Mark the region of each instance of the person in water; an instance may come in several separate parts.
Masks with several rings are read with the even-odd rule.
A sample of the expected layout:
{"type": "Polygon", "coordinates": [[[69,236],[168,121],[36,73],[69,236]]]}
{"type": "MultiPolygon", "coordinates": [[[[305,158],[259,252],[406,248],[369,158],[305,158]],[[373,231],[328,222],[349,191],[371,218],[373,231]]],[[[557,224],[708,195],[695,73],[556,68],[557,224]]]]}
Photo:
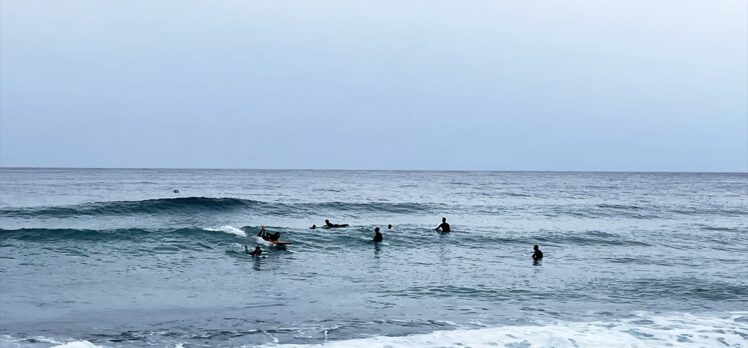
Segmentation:
{"type": "Polygon", "coordinates": [[[534,245],[533,247],[534,251],[532,255],[532,259],[535,261],[540,261],[543,257],[543,252],[540,250],[538,245],[534,245]]]}
{"type": "Polygon", "coordinates": [[[329,219],[326,219],[325,222],[325,227],[328,228],[336,228],[345,227],[349,227],[349,225],[347,224],[334,224],[329,221],[329,219]]]}
{"type": "Polygon", "coordinates": [[[380,231],[380,228],[378,227],[377,226],[374,230],[375,234],[373,238],[373,241],[376,242],[382,242],[383,238],[383,236],[380,231]]]}
{"type": "Polygon", "coordinates": [[[435,228],[436,231],[446,232],[450,232],[451,230],[450,225],[446,222],[446,218],[443,217],[442,219],[442,223],[435,228]]]}
{"type": "Polygon", "coordinates": [[[265,230],[264,225],[261,225],[261,228],[257,235],[266,241],[278,241],[280,238],[281,233],[279,232],[273,233],[269,233],[265,230]]]}
{"type": "Polygon", "coordinates": [[[316,224],[313,224],[309,229],[316,229],[316,227],[317,229],[316,224]]]}
{"type": "Polygon", "coordinates": [[[279,232],[275,232],[277,233],[268,234],[268,239],[271,241],[278,241],[280,239],[281,233],[279,232]]]}
{"type": "Polygon", "coordinates": [[[389,224],[387,229],[390,230],[393,228],[392,224],[389,224]]]}
{"type": "Polygon", "coordinates": [[[263,252],[261,248],[258,246],[251,252],[249,251],[247,245],[245,245],[245,252],[253,257],[259,257],[262,253],[263,252]]]}

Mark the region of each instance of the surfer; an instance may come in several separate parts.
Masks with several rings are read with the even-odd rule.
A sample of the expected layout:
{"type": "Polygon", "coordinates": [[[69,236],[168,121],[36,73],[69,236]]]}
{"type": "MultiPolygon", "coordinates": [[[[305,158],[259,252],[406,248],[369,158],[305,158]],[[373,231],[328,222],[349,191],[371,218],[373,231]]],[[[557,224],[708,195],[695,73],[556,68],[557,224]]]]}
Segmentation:
{"type": "Polygon", "coordinates": [[[258,232],[257,236],[262,238],[263,240],[268,241],[277,241],[280,239],[281,233],[279,232],[273,233],[269,233],[265,230],[264,225],[261,225],[260,231],[258,232]]]}
{"type": "Polygon", "coordinates": [[[334,224],[329,221],[329,219],[326,219],[325,222],[325,228],[336,228],[345,227],[349,227],[349,224],[334,224]]]}
{"type": "Polygon", "coordinates": [[[309,229],[316,229],[316,227],[317,229],[316,224],[313,224],[309,229]]]}
{"type": "Polygon", "coordinates": [[[281,234],[280,232],[278,232],[274,233],[268,234],[268,239],[271,241],[279,241],[281,234]]]}
{"type": "Polygon", "coordinates": [[[446,218],[444,216],[442,219],[442,223],[435,228],[434,230],[444,232],[450,232],[451,230],[450,225],[446,222],[446,218]]]}
{"type": "Polygon", "coordinates": [[[393,228],[392,224],[389,224],[387,229],[390,230],[393,228]]]}
{"type": "Polygon", "coordinates": [[[259,257],[262,253],[263,252],[261,248],[258,246],[251,252],[249,251],[247,245],[245,245],[245,252],[253,257],[259,257]]]}
{"type": "Polygon", "coordinates": [[[534,251],[532,255],[532,259],[535,261],[539,261],[543,258],[543,254],[538,245],[534,245],[533,250],[534,248],[534,251]]]}
{"type": "Polygon", "coordinates": [[[375,234],[373,238],[373,241],[376,242],[382,242],[383,238],[383,236],[380,231],[380,228],[378,227],[377,226],[374,230],[375,234]]]}

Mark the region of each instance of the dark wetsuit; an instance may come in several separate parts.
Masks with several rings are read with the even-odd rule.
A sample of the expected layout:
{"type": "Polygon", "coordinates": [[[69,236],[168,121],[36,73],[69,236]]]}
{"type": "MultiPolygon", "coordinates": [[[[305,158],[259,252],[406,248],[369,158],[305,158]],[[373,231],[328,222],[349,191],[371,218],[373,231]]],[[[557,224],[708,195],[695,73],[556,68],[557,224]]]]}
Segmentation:
{"type": "Polygon", "coordinates": [[[451,231],[450,226],[448,223],[444,222],[437,227],[437,229],[441,229],[442,232],[449,232],[451,231]]]}
{"type": "Polygon", "coordinates": [[[278,241],[280,237],[280,232],[272,233],[268,233],[263,229],[256,235],[267,241],[278,241]]]}
{"type": "Polygon", "coordinates": [[[251,252],[250,253],[246,245],[245,246],[245,251],[250,255],[253,257],[257,257],[261,255],[262,251],[261,249],[257,248],[251,252]]]}
{"type": "Polygon", "coordinates": [[[383,240],[383,236],[380,232],[376,232],[376,233],[373,239],[374,242],[381,242],[383,240]]]}
{"type": "Polygon", "coordinates": [[[537,261],[542,259],[543,257],[543,252],[538,249],[539,250],[535,250],[532,256],[533,260],[537,261]]]}

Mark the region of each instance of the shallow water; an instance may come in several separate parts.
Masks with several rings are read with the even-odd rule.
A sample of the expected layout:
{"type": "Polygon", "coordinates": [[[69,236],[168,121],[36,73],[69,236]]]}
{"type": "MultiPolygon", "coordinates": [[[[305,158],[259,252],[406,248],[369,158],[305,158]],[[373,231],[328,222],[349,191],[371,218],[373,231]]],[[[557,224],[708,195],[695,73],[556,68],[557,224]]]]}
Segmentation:
{"type": "Polygon", "coordinates": [[[231,346],[326,344],[336,346],[667,346],[745,346],[748,335],[748,180],[747,174],[498,172],[280,171],[218,170],[0,169],[0,336],[0,346],[53,346],[61,344],[111,346],[231,346]],[[263,257],[255,260],[242,251],[245,244],[253,248],[260,223],[293,243],[284,251],[268,247],[263,257]],[[440,234],[431,230],[444,215],[453,226],[452,234],[440,234]],[[321,225],[326,218],[352,228],[308,230],[311,224],[321,225]],[[537,265],[530,259],[532,244],[539,244],[547,257],[537,265]],[[383,227],[384,243],[375,244],[370,241],[375,226],[383,227]]]}

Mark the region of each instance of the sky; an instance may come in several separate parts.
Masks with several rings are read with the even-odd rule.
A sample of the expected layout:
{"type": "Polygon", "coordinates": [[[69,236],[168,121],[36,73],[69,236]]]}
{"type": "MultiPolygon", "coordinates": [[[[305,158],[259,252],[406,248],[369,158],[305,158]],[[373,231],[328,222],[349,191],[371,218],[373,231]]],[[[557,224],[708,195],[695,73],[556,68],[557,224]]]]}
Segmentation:
{"type": "Polygon", "coordinates": [[[748,172],[748,2],[744,0],[598,0],[342,1],[229,0],[213,1],[166,0],[156,1],[1,0],[0,5],[0,166],[63,167],[485,170],[666,171],[748,172]]]}

